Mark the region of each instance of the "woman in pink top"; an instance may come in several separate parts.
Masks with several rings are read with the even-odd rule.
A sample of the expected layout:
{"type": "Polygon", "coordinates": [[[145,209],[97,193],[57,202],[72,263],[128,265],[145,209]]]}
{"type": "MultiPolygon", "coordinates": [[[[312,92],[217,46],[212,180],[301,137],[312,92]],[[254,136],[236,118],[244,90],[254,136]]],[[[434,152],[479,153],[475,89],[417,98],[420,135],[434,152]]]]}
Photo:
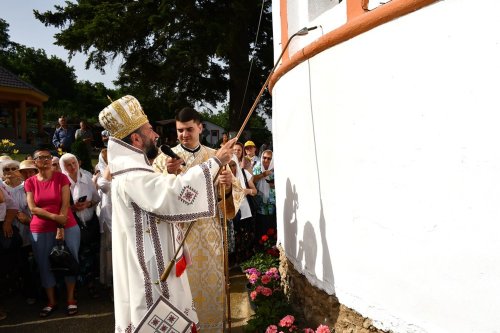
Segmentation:
{"type": "MultiPolygon", "coordinates": [[[[70,209],[70,191],[69,186],[70,182],[66,176],[59,172],[53,170],[51,165],[52,157],[48,150],[37,150],[34,154],[35,164],[40,173],[24,181],[28,204],[33,216],[30,226],[32,238],[31,240],[34,254],[39,268],[42,286],[46,289],[48,303],[40,312],[40,317],[48,317],[56,308],[56,303],[54,288],[56,281],[54,275],[50,270],[49,255],[50,251],[56,242],[56,238],[64,238],[65,242],[73,256],[78,260],[78,254],[80,239],[80,230],[70,209]]],[[[77,313],[77,307],[74,292],[76,280],[76,276],[65,276],[67,291],[67,315],[73,315],[77,313]]]]}

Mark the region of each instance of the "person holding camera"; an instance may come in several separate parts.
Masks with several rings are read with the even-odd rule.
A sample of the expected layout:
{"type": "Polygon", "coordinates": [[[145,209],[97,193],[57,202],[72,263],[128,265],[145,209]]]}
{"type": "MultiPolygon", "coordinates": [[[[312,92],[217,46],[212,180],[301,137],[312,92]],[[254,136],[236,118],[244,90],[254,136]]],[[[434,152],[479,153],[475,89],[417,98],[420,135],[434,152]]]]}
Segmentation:
{"type": "Polygon", "coordinates": [[[257,211],[256,234],[257,240],[271,228],[275,229],[277,224],[276,221],[276,200],[274,178],[273,151],[267,150],[261,154],[261,161],[254,166],[253,170],[254,178],[254,182],[258,191],[257,196],[257,204],[258,208],[257,211]]]}

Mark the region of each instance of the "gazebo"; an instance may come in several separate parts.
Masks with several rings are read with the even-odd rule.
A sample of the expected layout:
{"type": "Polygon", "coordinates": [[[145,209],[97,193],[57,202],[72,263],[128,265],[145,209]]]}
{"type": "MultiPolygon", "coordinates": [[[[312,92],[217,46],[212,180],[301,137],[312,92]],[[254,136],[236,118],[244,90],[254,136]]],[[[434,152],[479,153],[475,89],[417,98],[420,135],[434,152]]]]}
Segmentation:
{"type": "Polygon", "coordinates": [[[25,143],[27,139],[27,112],[30,107],[36,110],[37,128],[40,134],[42,130],[43,103],[47,101],[49,96],[30,84],[25,82],[8,70],[0,66],[0,116],[1,138],[18,139],[22,139],[25,143]]]}

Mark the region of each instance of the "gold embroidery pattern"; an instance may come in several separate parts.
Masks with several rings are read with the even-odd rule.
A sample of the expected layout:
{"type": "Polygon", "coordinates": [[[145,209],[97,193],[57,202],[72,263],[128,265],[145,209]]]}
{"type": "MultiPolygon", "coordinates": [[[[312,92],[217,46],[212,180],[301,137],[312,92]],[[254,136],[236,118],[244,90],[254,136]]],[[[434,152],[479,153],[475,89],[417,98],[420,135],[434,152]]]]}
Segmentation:
{"type": "Polygon", "coordinates": [[[107,107],[100,112],[99,117],[102,126],[110,132],[111,136],[122,139],[140,127],[148,122],[148,118],[144,113],[140,104],[135,97],[128,95],[113,102],[107,107]]]}
{"type": "Polygon", "coordinates": [[[112,135],[118,131],[120,127],[120,124],[117,119],[114,118],[112,113],[111,110],[107,111],[106,109],[101,112],[99,116],[99,120],[102,126],[109,131],[111,135],[112,135]]]}
{"type": "MultiPolygon", "coordinates": [[[[191,252],[192,265],[188,268],[189,272],[188,277],[196,310],[198,315],[200,331],[204,333],[218,333],[223,332],[225,301],[223,254],[222,241],[222,230],[218,218],[205,218],[201,219],[197,219],[193,226],[191,231],[186,240],[186,243],[191,252]]],[[[179,156],[185,160],[187,164],[185,172],[190,168],[199,165],[215,155],[215,150],[202,146],[199,152],[196,153],[194,159],[191,153],[188,153],[179,146],[172,148],[179,156]]],[[[212,192],[212,198],[215,199],[215,194],[212,192]]],[[[187,228],[187,224],[183,224],[183,228],[187,228]]]]}

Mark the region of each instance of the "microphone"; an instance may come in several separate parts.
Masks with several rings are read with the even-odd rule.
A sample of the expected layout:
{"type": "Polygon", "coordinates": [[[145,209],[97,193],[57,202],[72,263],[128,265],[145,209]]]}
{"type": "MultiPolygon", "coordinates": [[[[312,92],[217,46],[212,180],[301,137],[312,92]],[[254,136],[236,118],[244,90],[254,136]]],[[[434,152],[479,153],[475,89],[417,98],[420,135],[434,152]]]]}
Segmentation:
{"type": "MultiPolygon", "coordinates": [[[[165,144],[163,144],[160,146],[160,150],[165,154],[170,157],[174,159],[182,159],[170,148],[171,147],[165,144]]],[[[184,161],[182,164],[182,165],[186,165],[184,161]]]]}

